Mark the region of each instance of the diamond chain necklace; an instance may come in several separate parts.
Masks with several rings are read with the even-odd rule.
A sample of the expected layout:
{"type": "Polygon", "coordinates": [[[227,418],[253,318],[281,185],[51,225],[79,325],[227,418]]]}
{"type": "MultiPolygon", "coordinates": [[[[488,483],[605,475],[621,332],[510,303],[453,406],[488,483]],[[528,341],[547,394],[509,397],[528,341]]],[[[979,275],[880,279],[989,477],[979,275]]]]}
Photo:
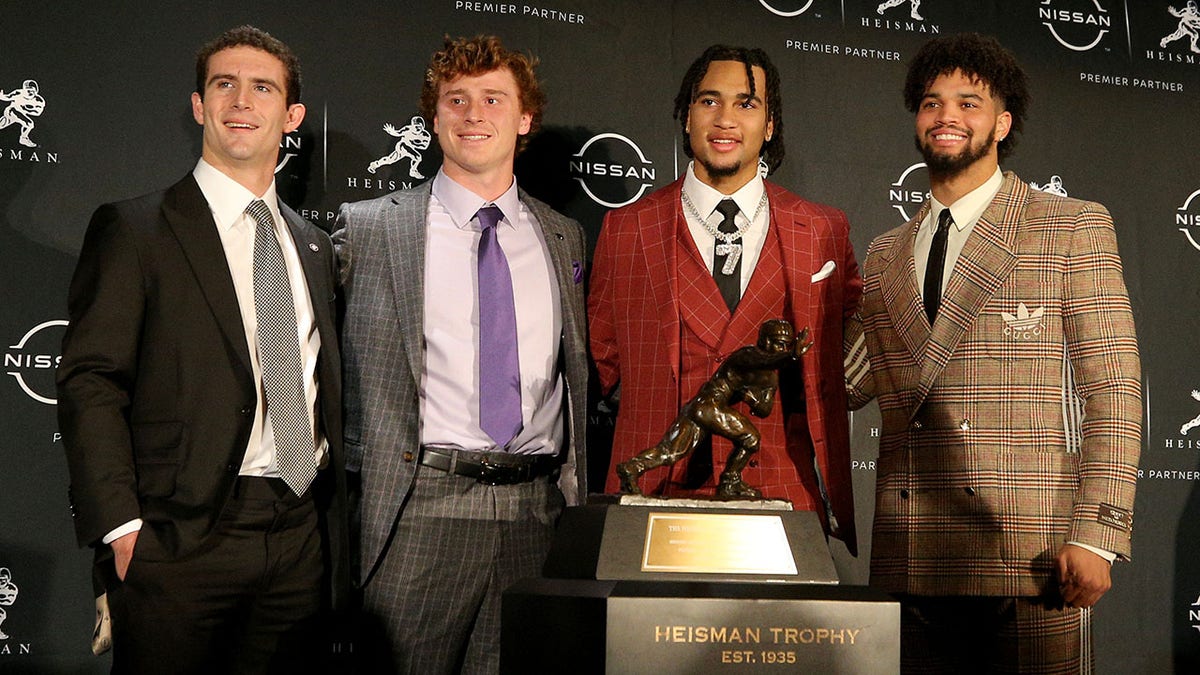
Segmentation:
{"type": "Polygon", "coordinates": [[[681,190],[682,201],[692,215],[718,242],[715,248],[715,256],[726,256],[722,269],[722,274],[727,275],[732,274],[742,252],[742,247],[741,243],[735,243],[758,217],[767,202],[767,195],[764,189],[753,216],[741,225],[733,232],[728,233],[722,232],[716,227],[710,224],[699,212],[688,196],[686,191],[681,190]]]}

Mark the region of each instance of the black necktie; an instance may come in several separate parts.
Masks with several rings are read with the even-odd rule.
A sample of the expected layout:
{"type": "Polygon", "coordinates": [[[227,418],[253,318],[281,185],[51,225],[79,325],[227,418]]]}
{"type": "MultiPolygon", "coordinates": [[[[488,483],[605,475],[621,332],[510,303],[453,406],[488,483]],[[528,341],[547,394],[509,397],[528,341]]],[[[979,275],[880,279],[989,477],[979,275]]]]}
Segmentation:
{"type": "Polygon", "coordinates": [[[941,286],[943,277],[948,235],[948,231],[953,221],[949,208],[945,208],[939,215],[937,229],[931,241],[924,281],[924,302],[929,323],[932,326],[939,310],[942,292],[941,286]]]}
{"type": "MultiPolygon", "coordinates": [[[[731,314],[736,309],[741,293],[741,251],[742,239],[740,237],[727,244],[717,239],[714,257],[713,276],[719,290],[731,314]],[[726,259],[729,255],[735,255],[735,262],[728,274],[724,271],[726,259]],[[736,252],[732,251],[729,247],[736,247],[736,252]]],[[[735,217],[739,210],[737,204],[731,199],[725,199],[719,203],[716,210],[724,216],[718,228],[720,232],[727,234],[737,232],[735,217]]]]}

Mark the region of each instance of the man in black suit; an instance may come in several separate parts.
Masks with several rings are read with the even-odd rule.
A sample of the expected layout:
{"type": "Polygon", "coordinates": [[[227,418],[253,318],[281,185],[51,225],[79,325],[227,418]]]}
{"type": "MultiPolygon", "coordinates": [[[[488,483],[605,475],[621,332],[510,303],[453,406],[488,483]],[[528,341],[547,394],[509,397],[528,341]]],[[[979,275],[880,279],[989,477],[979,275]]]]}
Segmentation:
{"type": "Polygon", "coordinates": [[[226,32],[198,52],[196,90],[191,99],[194,118],[203,128],[202,156],[192,173],[165,191],[100,207],[91,220],[68,296],[70,320],[58,373],[59,418],[71,476],[71,506],[79,544],[93,546],[112,612],[114,672],[307,672],[317,656],[313,631],[323,607],[339,607],[347,589],[344,462],[341,443],[340,362],[334,319],[334,252],[327,236],[277,200],[273,175],[282,135],[296,129],[304,118],[297,58],[285,44],[256,28],[245,26],[226,32]]]}

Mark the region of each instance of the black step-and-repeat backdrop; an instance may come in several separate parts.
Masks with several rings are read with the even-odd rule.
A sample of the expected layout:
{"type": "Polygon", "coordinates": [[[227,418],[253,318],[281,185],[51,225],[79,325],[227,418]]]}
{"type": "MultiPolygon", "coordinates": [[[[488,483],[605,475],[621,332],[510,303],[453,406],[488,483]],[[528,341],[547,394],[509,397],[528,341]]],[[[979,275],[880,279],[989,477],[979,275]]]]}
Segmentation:
{"type": "MultiPolygon", "coordinates": [[[[66,498],[67,473],[55,420],[53,376],[65,323],[65,292],[89,215],[98,204],[162,188],[192,169],[201,139],[188,107],[195,48],[226,28],[249,21],[274,33],[298,51],[304,68],[306,122],[280,147],[279,184],[286,200],[320,226],[331,227],[339,202],[374,197],[432,176],[440,159],[415,106],[425,63],[444,35],[498,34],[511,46],[536,53],[550,101],[544,130],[518,162],[519,180],[534,194],[584,223],[593,242],[603,214],[673,180],[686,167],[671,102],[686,67],[708,44],[720,42],[763,47],[782,71],[788,157],[773,179],[803,196],[845,209],[861,256],[872,237],[906,220],[926,197],[927,175],[912,142],[913,124],[899,96],[907,60],[931,36],[971,30],[993,34],[1015,51],[1030,72],[1034,100],[1025,135],[1007,166],[1041,189],[1104,202],[1115,218],[1143,354],[1146,420],[1132,562],[1115,566],[1114,586],[1095,612],[1095,641],[1101,673],[1199,672],[1200,663],[1200,362],[1196,337],[1200,327],[1200,9],[1188,0],[568,0],[353,2],[171,3],[123,1],[0,4],[0,337],[4,354],[0,401],[0,672],[103,672],[109,664],[88,652],[93,613],[87,552],[75,547],[66,498]]],[[[847,583],[866,583],[878,415],[873,408],[853,416],[854,471],[863,557],[854,560],[835,542],[837,568],[847,583]]],[[[603,473],[607,448],[596,447],[593,477],[603,473]]]]}

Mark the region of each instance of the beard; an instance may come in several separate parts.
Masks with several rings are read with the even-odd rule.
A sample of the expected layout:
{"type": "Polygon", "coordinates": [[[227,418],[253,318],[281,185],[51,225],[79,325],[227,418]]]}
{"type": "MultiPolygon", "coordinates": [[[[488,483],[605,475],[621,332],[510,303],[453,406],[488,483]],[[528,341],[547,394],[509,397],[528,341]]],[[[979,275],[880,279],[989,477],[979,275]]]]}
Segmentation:
{"type": "Polygon", "coordinates": [[[717,166],[704,159],[698,159],[699,163],[703,166],[708,176],[715,178],[725,178],[736,175],[740,171],[743,163],[739,160],[725,166],[717,166]]]}
{"type": "Polygon", "coordinates": [[[967,130],[968,138],[967,146],[956,154],[949,155],[936,153],[931,146],[925,143],[920,135],[914,135],[915,145],[922,156],[931,174],[947,177],[959,174],[987,155],[994,142],[995,134],[995,128],[989,131],[983,143],[976,147],[972,144],[973,134],[967,130]]]}

